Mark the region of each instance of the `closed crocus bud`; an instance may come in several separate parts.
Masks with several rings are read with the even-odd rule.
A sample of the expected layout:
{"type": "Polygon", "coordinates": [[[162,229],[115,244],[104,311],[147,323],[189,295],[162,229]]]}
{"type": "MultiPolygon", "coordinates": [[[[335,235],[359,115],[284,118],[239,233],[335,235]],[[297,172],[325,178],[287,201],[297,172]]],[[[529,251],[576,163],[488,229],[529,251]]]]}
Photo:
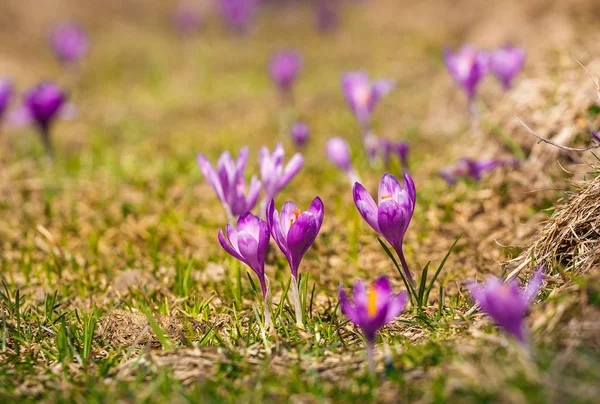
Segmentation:
{"type": "Polygon", "coordinates": [[[367,291],[361,279],[356,281],[353,290],[353,303],[348,299],[344,286],[340,287],[339,296],[342,313],[353,323],[361,329],[365,337],[367,348],[369,367],[372,374],[374,373],[373,348],[377,333],[382,327],[396,319],[403,311],[406,305],[408,298],[408,293],[404,292],[397,294],[393,293],[389,280],[385,277],[381,277],[371,284],[367,291]]]}
{"type": "Polygon", "coordinates": [[[287,92],[291,91],[294,82],[302,67],[302,58],[299,52],[292,50],[286,50],[275,53],[269,62],[269,70],[271,78],[281,92],[287,92]]]}
{"type": "Polygon", "coordinates": [[[233,30],[238,33],[243,33],[248,30],[254,17],[259,0],[216,0],[220,10],[221,16],[227,25],[233,30]]]}
{"type": "Polygon", "coordinates": [[[14,92],[12,80],[3,78],[0,78],[0,121],[2,120],[3,116],[9,105],[14,92]]]}
{"type": "Polygon", "coordinates": [[[455,52],[449,49],[444,50],[444,61],[447,68],[454,81],[464,89],[470,101],[475,98],[477,86],[487,73],[488,69],[489,56],[484,52],[476,49],[470,46],[463,46],[459,51],[455,52]]]}
{"type": "Polygon", "coordinates": [[[469,288],[474,300],[478,304],[482,311],[491,317],[495,323],[517,339],[520,342],[527,345],[527,334],[524,325],[524,318],[529,308],[535,299],[541,288],[545,274],[545,268],[540,265],[536,270],[531,280],[525,288],[520,288],[517,282],[513,281],[503,282],[499,279],[494,277],[489,277],[483,285],[470,281],[469,288]]]}
{"type": "Polygon", "coordinates": [[[265,261],[270,239],[269,227],[265,221],[249,212],[245,212],[237,221],[237,229],[230,224],[226,225],[226,237],[221,229],[218,235],[219,241],[223,249],[233,257],[249,266],[255,273],[258,276],[262,291],[264,301],[265,317],[265,327],[269,327],[270,323],[270,313],[268,297],[269,293],[269,283],[264,270],[265,261]]]}
{"type": "Polygon", "coordinates": [[[314,11],[316,27],[322,33],[326,33],[334,30],[339,24],[339,0],[314,0],[314,11]]]}
{"type": "Polygon", "coordinates": [[[190,4],[182,3],[177,7],[173,13],[173,24],[178,33],[182,36],[191,36],[198,32],[202,24],[202,17],[198,9],[190,4]]]}
{"type": "Polygon", "coordinates": [[[65,23],[55,26],[53,29],[50,36],[50,40],[53,50],[60,61],[64,63],[77,63],[85,57],[89,50],[89,39],[87,33],[78,25],[74,23],[65,23]]]}
{"type": "Polygon", "coordinates": [[[504,89],[509,90],[514,79],[521,71],[524,65],[526,56],[525,50],[521,48],[508,45],[495,50],[491,54],[489,60],[489,68],[500,81],[504,89]]]}
{"type": "Polygon", "coordinates": [[[290,132],[291,132],[292,141],[296,147],[301,148],[305,146],[310,136],[310,128],[306,123],[302,122],[296,122],[292,127],[290,132]]]}
{"type": "Polygon", "coordinates": [[[404,184],[401,184],[397,178],[391,174],[385,173],[380,181],[378,196],[378,203],[376,203],[367,190],[360,183],[356,182],[353,187],[353,196],[356,207],[363,218],[376,232],[380,234],[390,243],[397,253],[402,264],[405,277],[414,285],[414,280],[406,262],[403,252],[403,245],[404,237],[413,215],[416,203],[416,192],[414,182],[409,174],[404,174],[404,184]]]}

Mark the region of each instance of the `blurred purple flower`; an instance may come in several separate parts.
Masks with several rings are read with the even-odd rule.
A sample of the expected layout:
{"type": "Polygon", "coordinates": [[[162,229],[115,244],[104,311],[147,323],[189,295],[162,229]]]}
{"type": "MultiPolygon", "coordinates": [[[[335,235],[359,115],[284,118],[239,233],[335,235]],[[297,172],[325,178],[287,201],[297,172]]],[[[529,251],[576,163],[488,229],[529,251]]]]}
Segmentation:
{"type": "Polygon", "coordinates": [[[319,232],[323,222],[324,212],[324,206],[322,201],[319,197],[315,197],[307,211],[301,212],[293,202],[289,201],[284,204],[279,215],[275,207],[275,202],[271,199],[267,206],[267,221],[271,233],[279,248],[286,257],[290,267],[292,275],[292,292],[296,315],[296,320],[298,325],[302,325],[302,314],[298,294],[298,287],[297,283],[299,266],[304,255],[309,248],[314,242],[319,232]]]}
{"type": "Polygon", "coordinates": [[[210,163],[202,153],[198,153],[198,164],[203,174],[215,192],[215,193],[225,208],[230,224],[233,220],[233,218],[253,209],[259,196],[261,188],[261,182],[253,175],[247,195],[246,192],[246,185],[244,174],[248,156],[248,148],[244,146],[241,150],[236,162],[234,162],[229,152],[224,152],[218,160],[216,171],[210,163]]]}
{"type": "Polygon", "coordinates": [[[492,52],[489,59],[489,68],[501,82],[505,90],[508,90],[511,86],[513,80],[521,71],[525,63],[526,53],[524,49],[510,45],[505,46],[497,49],[492,52]]]}
{"type": "Polygon", "coordinates": [[[280,51],[274,54],[271,59],[269,65],[269,70],[271,78],[281,92],[285,93],[291,91],[293,84],[299,73],[302,67],[302,58],[299,52],[292,50],[283,50],[285,51],[280,51]]]}
{"type": "Polygon", "coordinates": [[[345,289],[342,285],[339,290],[340,306],[343,314],[349,318],[349,320],[361,329],[365,337],[367,346],[369,368],[372,374],[374,373],[373,346],[377,333],[380,328],[396,319],[403,311],[406,305],[408,298],[408,293],[404,292],[397,294],[393,294],[389,280],[385,277],[381,277],[372,283],[368,291],[361,280],[356,280],[353,290],[353,303],[348,300],[345,289]]]}
{"type": "Polygon", "coordinates": [[[381,180],[378,195],[378,203],[377,205],[367,190],[358,182],[353,185],[353,195],[355,204],[362,217],[373,229],[384,237],[392,246],[397,253],[402,264],[404,275],[414,285],[413,276],[407,265],[403,252],[403,245],[404,237],[413,215],[416,202],[416,192],[414,183],[408,172],[404,176],[404,184],[401,184],[397,178],[391,174],[385,173],[381,180]]]}
{"type": "Polygon", "coordinates": [[[350,180],[351,184],[359,180],[358,175],[352,165],[349,145],[345,140],[339,137],[332,137],[326,143],[326,153],[329,159],[333,164],[346,173],[350,180]]]}
{"type": "Polygon", "coordinates": [[[513,280],[507,282],[503,282],[497,278],[489,276],[483,285],[473,282],[468,285],[473,298],[480,307],[482,311],[489,315],[497,325],[504,329],[522,343],[526,344],[527,340],[526,331],[524,325],[524,318],[530,306],[541,289],[546,269],[542,266],[538,266],[532,278],[527,286],[523,290],[519,287],[518,283],[513,280]]]}
{"type": "Polygon", "coordinates": [[[71,64],[77,63],[85,57],[89,50],[89,39],[87,33],[78,24],[67,22],[55,26],[51,32],[50,37],[50,42],[54,52],[61,62],[71,64]]]}
{"type": "Polygon", "coordinates": [[[296,147],[300,148],[305,146],[310,136],[310,130],[309,126],[305,123],[299,121],[294,124],[291,129],[292,140],[296,147]]]}
{"type": "Polygon", "coordinates": [[[476,95],[476,90],[477,86],[487,73],[488,70],[489,56],[486,52],[478,50],[471,46],[465,45],[457,52],[447,49],[444,50],[444,61],[449,72],[453,79],[465,90],[470,101],[474,99],[476,95]]]}
{"type": "Polygon", "coordinates": [[[0,78],[0,122],[3,117],[6,110],[7,110],[11,100],[14,93],[13,83],[12,80],[4,78],[0,78]]]}
{"type": "Polygon", "coordinates": [[[600,142],[600,136],[597,131],[592,130],[591,133],[594,139],[598,142],[600,142]]]}
{"type": "Polygon", "coordinates": [[[381,150],[383,144],[381,140],[372,132],[368,132],[363,139],[363,144],[368,158],[371,163],[373,163],[377,157],[377,156],[381,150]]]}
{"type": "Polygon", "coordinates": [[[363,135],[367,135],[370,122],[371,114],[381,98],[393,90],[395,84],[393,80],[383,79],[370,82],[368,75],[365,71],[358,71],[343,74],[341,80],[342,89],[346,100],[352,111],[363,129],[363,135]]]}
{"type": "Polygon", "coordinates": [[[264,191],[264,202],[261,206],[261,214],[265,214],[266,203],[272,199],[290,182],[303,166],[304,160],[300,153],[296,153],[284,167],[284,162],[285,152],[281,143],[278,143],[271,154],[267,147],[263,146],[260,151],[259,160],[259,165],[264,191]]]}
{"type": "Polygon", "coordinates": [[[261,286],[264,301],[265,317],[265,327],[270,326],[270,313],[268,297],[269,293],[269,283],[264,271],[265,259],[269,244],[270,238],[269,227],[265,221],[249,212],[245,212],[237,221],[237,230],[231,224],[227,224],[226,229],[227,239],[220,229],[218,235],[220,244],[225,251],[235,258],[249,266],[258,276],[261,286]]]}
{"type": "Polygon", "coordinates": [[[49,82],[43,82],[34,87],[30,88],[23,96],[22,106],[12,111],[11,112],[8,119],[10,124],[14,126],[20,126],[32,123],[37,127],[47,152],[52,157],[53,151],[50,135],[50,131],[52,124],[58,116],[65,116],[65,112],[71,112],[74,107],[67,103],[67,95],[56,84],[49,82]]]}
{"type": "Polygon", "coordinates": [[[382,142],[383,156],[384,166],[388,168],[392,155],[396,155],[401,164],[404,169],[408,169],[408,159],[409,147],[408,143],[400,141],[401,142],[395,142],[387,139],[383,139],[382,142]]]}
{"type": "Polygon", "coordinates": [[[459,178],[470,178],[476,181],[480,181],[483,173],[490,171],[498,167],[514,167],[519,164],[519,160],[515,159],[502,160],[498,159],[482,160],[478,161],[470,158],[464,157],[459,160],[455,165],[440,170],[439,175],[451,185],[455,184],[459,178]]]}
{"type": "Polygon", "coordinates": [[[239,33],[245,33],[249,28],[255,14],[259,0],[217,0],[222,18],[230,28],[239,33]]]}
{"type": "Polygon", "coordinates": [[[198,32],[202,24],[202,17],[198,9],[190,4],[185,3],[181,3],[174,11],[172,15],[174,27],[181,36],[191,36],[198,32]]]}
{"type": "Polygon", "coordinates": [[[316,27],[320,32],[325,33],[332,31],[339,25],[339,0],[315,0],[313,5],[316,27]]]}

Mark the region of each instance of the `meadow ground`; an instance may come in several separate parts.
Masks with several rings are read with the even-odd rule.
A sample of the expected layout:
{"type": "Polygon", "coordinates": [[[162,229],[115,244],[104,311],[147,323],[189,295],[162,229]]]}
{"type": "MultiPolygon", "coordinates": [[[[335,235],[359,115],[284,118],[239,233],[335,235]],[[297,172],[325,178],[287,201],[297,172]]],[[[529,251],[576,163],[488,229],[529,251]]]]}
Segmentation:
{"type": "MultiPolygon", "coordinates": [[[[593,0],[520,2],[379,0],[345,7],[340,30],[324,36],[314,31],[307,6],[265,7],[248,36],[228,34],[209,11],[203,32],[184,41],[171,31],[168,2],[108,1],[82,6],[79,1],[25,1],[0,4],[0,74],[12,76],[20,90],[42,79],[55,79],[68,88],[79,115],[71,122],[59,122],[54,133],[56,160],[50,165],[33,130],[4,128],[0,137],[0,308],[0,400],[7,402],[36,400],[74,402],[265,402],[368,402],[595,402],[600,392],[600,285],[597,260],[573,267],[554,259],[546,285],[528,317],[533,355],[527,353],[474,309],[465,281],[509,274],[523,260],[505,263],[525,251],[552,214],[559,200],[591,185],[593,154],[565,153],[535,142],[514,120],[519,115],[543,136],[562,136],[574,144],[585,144],[587,129],[598,123],[598,100],[592,83],[575,58],[598,74],[600,8],[593,0]],[[339,73],[360,69],[397,80],[397,88],[380,103],[374,116],[376,133],[411,143],[410,167],[419,200],[405,241],[408,263],[418,274],[429,260],[435,269],[460,235],[427,302],[421,308],[409,307],[399,319],[383,329],[376,345],[377,376],[369,377],[361,334],[339,311],[338,285],[387,274],[397,291],[404,288],[397,271],[355,208],[347,179],[325,159],[324,144],[331,135],[345,137],[352,146],[356,166],[368,190],[375,191],[384,168],[371,168],[362,152],[359,129],[340,92],[339,73]],[[292,147],[286,128],[297,115],[313,128],[304,168],[277,198],[278,206],[290,199],[305,207],[318,194],[326,204],[323,230],[303,260],[301,288],[306,326],[298,330],[287,294],[290,269],[273,242],[266,262],[273,292],[274,330],[262,330],[258,295],[246,268],[220,248],[216,235],[228,219],[198,167],[195,154],[202,151],[213,163],[224,149],[236,154],[244,144],[250,147],[249,172],[258,172],[258,149],[282,141],[290,154],[292,147]],[[529,59],[516,87],[506,95],[491,78],[484,83],[480,100],[484,133],[476,139],[469,132],[465,101],[443,68],[442,48],[469,42],[487,48],[511,42],[525,46],[529,59]],[[49,27],[66,16],[82,21],[93,37],[93,51],[78,72],[64,72],[54,60],[45,40],[49,27]],[[304,67],[295,90],[295,111],[283,106],[265,70],[270,53],[285,47],[295,47],[304,55],[304,67]],[[473,157],[524,157],[520,168],[496,171],[478,182],[462,182],[451,188],[435,174],[464,154],[473,157]],[[576,187],[568,180],[589,181],[576,187]]],[[[527,281],[534,261],[517,274],[527,281]]]]}

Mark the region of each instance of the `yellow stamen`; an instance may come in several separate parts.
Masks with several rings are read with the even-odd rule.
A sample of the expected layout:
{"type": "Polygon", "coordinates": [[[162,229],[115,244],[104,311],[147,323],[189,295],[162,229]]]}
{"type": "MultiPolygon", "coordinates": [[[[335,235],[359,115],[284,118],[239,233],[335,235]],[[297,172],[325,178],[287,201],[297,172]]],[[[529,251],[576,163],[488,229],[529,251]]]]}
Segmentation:
{"type": "Polygon", "coordinates": [[[384,195],[380,198],[383,200],[387,199],[392,198],[392,195],[384,195]]]}
{"type": "Polygon", "coordinates": [[[290,221],[290,228],[291,226],[294,222],[294,221],[298,219],[298,218],[301,213],[299,210],[293,210],[293,215],[294,213],[295,218],[291,218],[290,221]]]}
{"type": "Polygon", "coordinates": [[[376,317],[377,311],[377,294],[375,289],[373,285],[369,288],[368,295],[367,312],[369,317],[372,318],[376,317]]]}

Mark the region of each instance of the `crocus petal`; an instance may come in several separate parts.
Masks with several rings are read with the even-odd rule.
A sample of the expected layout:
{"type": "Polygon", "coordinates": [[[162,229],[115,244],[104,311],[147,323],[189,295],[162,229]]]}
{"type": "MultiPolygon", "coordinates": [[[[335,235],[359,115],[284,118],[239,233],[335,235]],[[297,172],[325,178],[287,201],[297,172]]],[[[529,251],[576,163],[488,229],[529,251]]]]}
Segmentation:
{"type": "Polygon", "coordinates": [[[238,231],[238,247],[240,254],[244,259],[245,262],[261,277],[264,273],[263,269],[259,262],[258,257],[258,241],[249,233],[245,231],[238,231]]]}
{"type": "Polygon", "coordinates": [[[600,142],[600,133],[599,135],[597,131],[592,130],[591,133],[595,140],[599,142],[600,142]]]}
{"type": "Polygon", "coordinates": [[[340,304],[341,309],[343,314],[347,316],[351,322],[356,325],[360,325],[360,317],[359,317],[356,309],[349,301],[346,294],[345,289],[341,286],[339,290],[340,304]]]}
{"type": "Polygon", "coordinates": [[[381,233],[386,239],[397,251],[402,248],[402,244],[405,232],[408,225],[407,220],[407,212],[403,209],[393,200],[393,199],[383,200],[379,207],[377,219],[381,233]]]}
{"type": "Polygon", "coordinates": [[[403,189],[399,181],[393,174],[385,173],[382,178],[380,182],[378,194],[378,201],[380,205],[386,198],[391,198],[397,195],[403,189]]]}
{"type": "Polygon", "coordinates": [[[368,298],[365,286],[361,280],[357,279],[354,284],[353,289],[353,296],[354,304],[358,311],[362,311],[366,310],[368,298]]]}
{"type": "Polygon", "coordinates": [[[248,147],[243,147],[240,151],[236,163],[236,170],[239,172],[244,171],[247,162],[248,156],[249,150],[248,152],[248,147]]]}
{"type": "Polygon", "coordinates": [[[28,108],[24,107],[19,107],[9,112],[7,116],[7,121],[10,127],[21,127],[29,124],[33,121],[33,117],[28,108]]]}
{"type": "Polygon", "coordinates": [[[289,183],[295,176],[299,172],[303,165],[304,159],[301,154],[297,153],[290,160],[286,166],[284,170],[283,174],[279,180],[278,187],[277,191],[279,191],[289,183]]]}
{"type": "Polygon", "coordinates": [[[264,264],[269,244],[270,238],[270,233],[268,224],[264,220],[259,220],[258,247],[258,252],[257,256],[258,262],[264,264]]]}
{"type": "Polygon", "coordinates": [[[284,237],[287,239],[287,235],[292,224],[297,218],[295,212],[299,211],[296,205],[291,201],[287,201],[283,206],[281,210],[280,217],[280,222],[284,237]]]}
{"type": "Polygon", "coordinates": [[[405,307],[408,300],[408,294],[406,291],[399,294],[391,296],[388,308],[387,314],[385,319],[385,323],[388,323],[392,321],[396,318],[403,312],[405,307]]]}
{"type": "Polygon", "coordinates": [[[237,222],[237,232],[244,231],[249,233],[253,237],[257,240],[259,239],[260,227],[259,222],[260,224],[261,220],[250,212],[246,212],[240,216],[237,222]]]}
{"type": "Polygon", "coordinates": [[[232,256],[237,259],[241,261],[244,261],[243,257],[233,248],[230,245],[227,241],[222,231],[223,230],[219,230],[218,237],[220,243],[223,249],[232,256]]]}
{"type": "Polygon", "coordinates": [[[359,212],[363,218],[376,232],[381,233],[377,218],[378,216],[378,209],[377,205],[371,196],[365,188],[358,182],[353,185],[353,195],[355,204],[359,212]]]}
{"type": "Polygon", "coordinates": [[[536,268],[536,269],[532,277],[524,291],[525,297],[529,304],[533,303],[533,302],[541,289],[545,275],[545,267],[541,265],[536,268]]]}
{"type": "Polygon", "coordinates": [[[225,199],[221,185],[221,183],[218,175],[210,163],[202,153],[198,153],[197,157],[198,163],[202,173],[213,189],[216,194],[218,198],[221,202],[225,202],[225,199]]]}
{"type": "Polygon", "coordinates": [[[279,214],[275,208],[275,204],[272,198],[268,203],[266,212],[267,220],[271,234],[276,242],[276,243],[280,249],[289,260],[286,239],[286,235],[284,235],[281,222],[279,218],[279,214]]]}
{"type": "Polygon", "coordinates": [[[256,178],[256,176],[251,177],[251,181],[247,196],[246,197],[246,210],[252,210],[256,204],[257,201],[260,194],[262,184],[261,181],[256,178]]]}
{"type": "Polygon", "coordinates": [[[287,236],[287,247],[291,260],[290,265],[294,276],[297,277],[297,272],[303,256],[313,243],[317,235],[317,225],[314,216],[307,212],[303,212],[292,225],[289,230],[287,236]]]}
{"type": "Polygon", "coordinates": [[[376,295],[376,313],[381,313],[379,312],[384,311],[387,313],[390,300],[392,296],[392,290],[391,285],[387,277],[379,277],[372,285],[373,291],[376,295]]]}
{"type": "Polygon", "coordinates": [[[323,222],[324,212],[324,206],[321,198],[317,197],[313,199],[313,200],[309,208],[308,207],[308,211],[314,216],[317,227],[317,233],[319,233],[323,222]]]}
{"type": "Polygon", "coordinates": [[[232,247],[233,248],[239,253],[239,251],[237,239],[238,232],[237,231],[231,224],[226,224],[226,229],[227,237],[232,247]]]}

